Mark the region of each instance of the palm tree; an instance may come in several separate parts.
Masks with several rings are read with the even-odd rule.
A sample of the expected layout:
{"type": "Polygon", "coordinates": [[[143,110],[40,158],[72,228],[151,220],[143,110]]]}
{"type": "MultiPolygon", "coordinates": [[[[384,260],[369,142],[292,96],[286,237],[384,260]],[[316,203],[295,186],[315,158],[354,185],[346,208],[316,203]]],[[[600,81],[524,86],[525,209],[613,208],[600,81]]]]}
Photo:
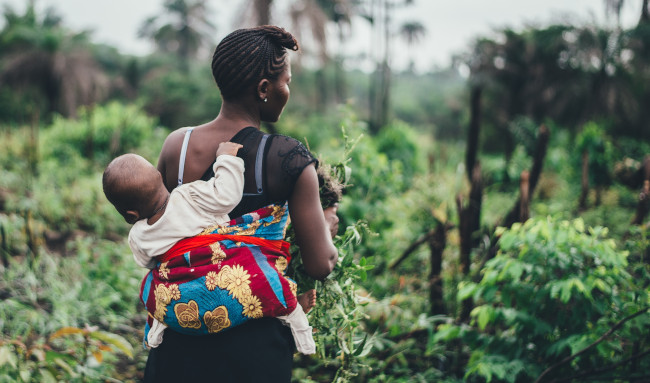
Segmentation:
{"type": "Polygon", "coordinates": [[[180,59],[183,70],[187,71],[189,60],[196,57],[201,47],[212,41],[212,35],[215,29],[214,24],[208,19],[209,11],[207,5],[207,0],[165,0],[163,5],[164,11],[159,15],[150,17],[144,22],[139,31],[139,36],[151,39],[161,52],[176,54],[180,59]]]}
{"type": "MultiPolygon", "coordinates": [[[[416,44],[425,36],[427,31],[423,24],[417,21],[408,21],[403,24],[400,28],[399,33],[405,40],[409,48],[413,47],[416,44]]],[[[412,59],[411,57],[409,67],[411,72],[413,71],[414,63],[413,57],[412,59]]]]}
{"type": "Polygon", "coordinates": [[[108,84],[107,78],[90,53],[87,33],[72,33],[61,26],[61,19],[52,9],[48,9],[43,18],[39,18],[34,9],[34,2],[30,1],[24,14],[20,15],[6,5],[4,12],[5,24],[0,33],[0,49],[3,53],[0,69],[0,85],[8,85],[15,91],[17,96],[28,93],[32,105],[26,106],[36,113],[42,108],[41,112],[58,112],[68,116],[75,116],[77,108],[81,105],[89,105],[104,97],[108,84]],[[41,104],[34,104],[36,99],[41,99],[41,104]]]}

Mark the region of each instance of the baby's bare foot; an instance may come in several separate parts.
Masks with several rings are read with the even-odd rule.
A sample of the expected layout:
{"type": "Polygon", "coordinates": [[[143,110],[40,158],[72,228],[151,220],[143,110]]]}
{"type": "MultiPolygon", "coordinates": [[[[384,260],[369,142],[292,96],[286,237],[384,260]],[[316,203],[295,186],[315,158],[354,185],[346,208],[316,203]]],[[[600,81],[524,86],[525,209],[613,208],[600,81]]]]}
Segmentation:
{"type": "Polygon", "coordinates": [[[301,294],[297,297],[298,302],[301,306],[304,312],[307,313],[315,306],[316,302],[316,293],[315,289],[311,289],[301,294]]]}

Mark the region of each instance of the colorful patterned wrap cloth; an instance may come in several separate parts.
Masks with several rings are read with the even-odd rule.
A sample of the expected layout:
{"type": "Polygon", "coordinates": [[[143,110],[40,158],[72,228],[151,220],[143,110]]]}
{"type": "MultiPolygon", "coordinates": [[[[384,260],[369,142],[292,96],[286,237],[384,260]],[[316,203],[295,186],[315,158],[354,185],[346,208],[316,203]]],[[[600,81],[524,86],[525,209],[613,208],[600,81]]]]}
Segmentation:
{"type": "Polygon", "coordinates": [[[218,226],[207,229],[198,236],[182,240],[159,259],[157,266],[148,273],[142,282],[140,296],[149,314],[145,329],[145,343],[154,318],[181,334],[200,335],[220,332],[241,324],[250,319],[266,316],[275,317],[290,314],[297,306],[296,294],[297,288],[296,283],[283,275],[290,261],[289,244],[283,240],[288,222],[288,206],[284,206],[270,205],[232,220],[228,226],[218,226]]]}

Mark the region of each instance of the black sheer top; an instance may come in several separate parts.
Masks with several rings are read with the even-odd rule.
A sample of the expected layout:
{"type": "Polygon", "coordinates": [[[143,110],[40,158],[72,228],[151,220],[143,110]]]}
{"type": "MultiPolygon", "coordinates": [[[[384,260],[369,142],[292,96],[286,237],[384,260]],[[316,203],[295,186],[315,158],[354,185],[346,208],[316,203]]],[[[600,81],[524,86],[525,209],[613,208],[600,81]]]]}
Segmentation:
{"type": "MultiPolygon", "coordinates": [[[[245,180],[243,199],[228,216],[234,218],[273,203],[284,204],[292,193],[295,182],[306,166],[314,162],[317,167],[318,162],[302,143],[290,137],[279,135],[268,135],[263,148],[259,148],[265,134],[254,127],[248,127],[239,131],[230,141],[241,144],[243,148],[239,150],[238,156],[244,160],[245,168],[244,176],[245,180]],[[261,166],[262,182],[258,187],[255,177],[256,166],[261,166]],[[258,150],[262,150],[262,164],[257,164],[258,150]]],[[[215,175],[211,165],[200,179],[208,180],[215,175]]]]}
{"type": "MultiPolygon", "coordinates": [[[[295,348],[290,329],[275,318],[266,317],[250,320],[241,325],[220,333],[201,336],[184,335],[166,328],[161,346],[151,349],[145,369],[144,382],[171,383],[190,381],[194,382],[245,383],[267,382],[290,383],[293,355],[295,348]]],[[[291,194],[297,179],[306,166],[317,161],[304,145],[292,138],[280,135],[267,135],[261,154],[262,164],[261,191],[258,190],[255,173],[259,148],[265,134],[254,127],[247,127],[238,132],[230,141],[244,145],[237,154],[244,160],[245,168],[244,198],[228,216],[233,218],[273,203],[285,203],[291,194]]],[[[213,174],[211,166],[201,179],[209,179],[213,174]]]]}

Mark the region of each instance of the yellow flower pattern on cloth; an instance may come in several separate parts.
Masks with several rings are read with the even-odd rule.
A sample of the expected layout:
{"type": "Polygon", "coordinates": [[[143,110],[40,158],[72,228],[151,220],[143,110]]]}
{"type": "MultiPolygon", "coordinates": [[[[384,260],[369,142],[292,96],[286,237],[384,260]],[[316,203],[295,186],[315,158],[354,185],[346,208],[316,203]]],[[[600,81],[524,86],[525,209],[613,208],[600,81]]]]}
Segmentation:
{"type": "Polygon", "coordinates": [[[273,205],[273,212],[270,214],[273,216],[273,220],[264,224],[265,227],[277,223],[281,221],[285,212],[285,208],[284,207],[279,205],[275,205],[274,207],[273,205]]]}
{"type": "Polygon", "coordinates": [[[288,208],[270,205],[231,221],[228,226],[216,225],[203,231],[202,234],[231,234],[243,236],[252,235],[282,244],[282,248],[265,244],[258,245],[234,238],[215,242],[198,240],[196,247],[183,254],[174,254],[174,261],[159,263],[143,282],[142,299],[149,313],[148,325],[152,327],[152,320],[158,320],[178,331],[189,334],[212,334],[222,332],[254,318],[261,318],[272,313],[283,313],[294,301],[291,295],[296,293],[296,285],[283,275],[288,268],[288,253],[284,256],[286,249],[280,241],[286,232],[288,220],[288,208]],[[256,252],[247,248],[256,246],[261,250],[256,252]],[[266,258],[262,261],[259,253],[266,258]]]}
{"type": "Polygon", "coordinates": [[[168,266],[167,268],[168,262],[163,262],[159,267],[159,274],[161,279],[169,280],[168,279],[169,270],[168,266]]]}
{"type": "Polygon", "coordinates": [[[275,267],[280,273],[284,274],[284,272],[286,269],[288,265],[286,258],[282,256],[280,256],[276,259],[275,263],[275,267]]]}
{"type": "Polygon", "coordinates": [[[262,317],[263,313],[262,308],[262,304],[256,296],[251,295],[244,298],[240,301],[243,307],[242,314],[251,318],[258,318],[262,317]]]}
{"type": "Polygon", "coordinates": [[[199,318],[199,311],[198,304],[194,300],[190,300],[187,304],[183,303],[177,303],[174,307],[174,312],[178,320],[180,326],[186,328],[190,328],[199,329],[201,326],[201,322],[199,318]]]}
{"type": "Polygon", "coordinates": [[[290,288],[291,293],[296,297],[297,297],[297,284],[293,281],[289,279],[286,281],[288,281],[290,288]]]}
{"type": "Polygon", "coordinates": [[[167,310],[167,305],[173,300],[177,300],[181,298],[180,290],[179,290],[178,286],[174,284],[167,286],[161,284],[156,287],[154,292],[156,305],[154,316],[157,320],[164,323],[164,318],[166,314],[167,310]]]}
{"type": "Polygon", "coordinates": [[[261,226],[262,222],[254,222],[249,224],[247,228],[241,228],[232,234],[241,235],[252,235],[256,234],[257,229],[261,226]]]}
{"type": "Polygon", "coordinates": [[[232,267],[228,266],[224,266],[218,274],[217,284],[220,288],[228,290],[231,295],[236,299],[240,301],[243,298],[252,294],[250,287],[250,276],[246,270],[240,265],[235,265],[232,267]]]}
{"type": "MultiPolygon", "coordinates": [[[[235,265],[232,267],[228,266],[224,266],[216,277],[216,283],[218,287],[228,290],[231,295],[243,306],[242,314],[251,318],[258,318],[263,317],[262,304],[258,298],[252,294],[250,287],[250,276],[246,270],[240,265],[235,265]]],[[[207,285],[207,277],[206,282],[207,285]]]]}
{"type": "Polygon", "coordinates": [[[203,319],[210,333],[216,333],[226,328],[230,327],[231,323],[230,319],[228,317],[228,312],[226,306],[220,306],[215,309],[211,311],[206,311],[204,315],[203,319]]]}
{"type": "Polygon", "coordinates": [[[211,260],[212,264],[216,264],[225,259],[226,255],[219,242],[215,242],[215,243],[209,245],[212,251],[212,256],[211,260]]]}
{"type": "Polygon", "coordinates": [[[218,274],[215,272],[211,271],[207,273],[206,278],[206,286],[208,290],[213,291],[218,285],[218,274]]]}

